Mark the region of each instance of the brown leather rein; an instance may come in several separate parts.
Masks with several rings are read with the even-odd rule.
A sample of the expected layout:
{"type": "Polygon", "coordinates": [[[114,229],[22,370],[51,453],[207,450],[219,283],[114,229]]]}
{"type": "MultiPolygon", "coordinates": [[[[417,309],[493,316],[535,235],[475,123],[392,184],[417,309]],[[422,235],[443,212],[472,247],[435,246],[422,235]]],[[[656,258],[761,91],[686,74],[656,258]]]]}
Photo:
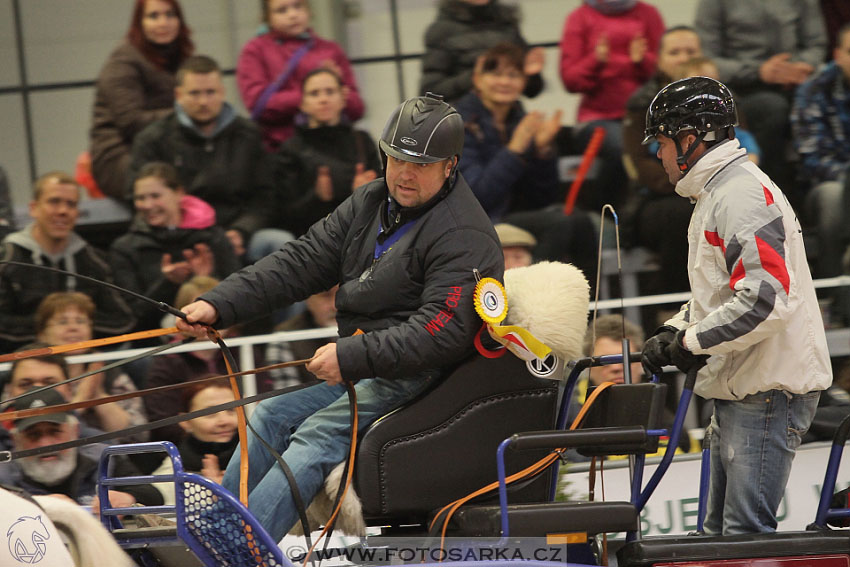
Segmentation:
{"type": "MultiPolygon", "coordinates": [[[[234,378],[281,368],[303,365],[313,359],[303,359],[269,365],[249,370],[207,377],[187,382],[172,384],[88,400],[15,411],[0,412],[0,421],[8,421],[49,414],[88,408],[133,398],[146,396],[150,394],[180,389],[207,382],[216,381],[225,378],[234,378]]],[[[31,353],[25,358],[42,355],[41,351],[46,349],[36,349],[32,351],[23,351],[15,354],[21,355],[31,353]]],[[[124,429],[111,432],[122,437],[124,429]]],[[[56,387],[57,383],[44,388],[56,387]]],[[[212,409],[220,406],[211,406],[212,409]]]]}

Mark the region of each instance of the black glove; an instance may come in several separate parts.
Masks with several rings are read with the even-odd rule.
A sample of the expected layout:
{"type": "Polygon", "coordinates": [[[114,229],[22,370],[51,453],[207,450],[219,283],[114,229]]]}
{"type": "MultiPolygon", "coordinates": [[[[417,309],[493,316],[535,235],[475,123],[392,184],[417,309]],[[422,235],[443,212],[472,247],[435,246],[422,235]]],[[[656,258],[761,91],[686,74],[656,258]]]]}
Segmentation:
{"type": "Polygon", "coordinates": [[[695,365],[703,365],[708,356],[695,354],[683,346],[683,341],[685,330],[679,330],[675,335],[674,339],[667,347],[667,355],[671,363],[677,367],[681,371],[687,374],[695,365]]]}
{"type": "Polygon", "coordinates": [[[647,373],[650,374],[659,375],[662,371],[662,367],[671,364],[670,355],[668,351],[669,345],[675,341],[677,329],[671,326],[665,325],[656,330],[653,336],[646,341],[642,350],[641,362],[647,373]]]}

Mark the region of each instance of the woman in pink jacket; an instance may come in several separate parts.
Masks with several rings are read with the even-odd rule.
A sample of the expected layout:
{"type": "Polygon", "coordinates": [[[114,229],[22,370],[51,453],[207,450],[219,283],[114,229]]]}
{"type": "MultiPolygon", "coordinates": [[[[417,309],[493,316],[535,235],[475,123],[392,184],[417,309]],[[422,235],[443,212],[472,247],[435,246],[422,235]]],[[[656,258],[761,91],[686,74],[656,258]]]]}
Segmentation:
{"type": "Polygon", "coordinates": [[[301,100],[301,84],[308,73],[318,67],[327,67],[336,72],[348,88],[345,112],[346,119],[353,122],[364,114],[364,106],[347,56],[337,43],[318,37],[310,28],[310,12],[307,0],[266,0],[264,4],[264,18],[270,31],[250,40],[242,49],[237,66],[237,81],[244,104],[262,130],[267,149],[273,151],[294,133],[294,123],[301,100]]]}
{"type": "Polygon", "coordinates": [[[595,190],[590,202],[584,204],[597,211],[604,203],[622,204],[628,178],[622,166],[622,120],[625,114],[627,100],[634,91],[653,76],[656,68],[659,40],[664,31],[664,23],[657,9],[648,3],[637,0],[584,0],[582,4],[567,16],[560,45],[560,73],[567,91],[581,95],[578,111],[576,134],[577,146],[584,148],[596,127],[605,128],[606,136],[598,156],[601,163],[594,184],[595,190]]]}

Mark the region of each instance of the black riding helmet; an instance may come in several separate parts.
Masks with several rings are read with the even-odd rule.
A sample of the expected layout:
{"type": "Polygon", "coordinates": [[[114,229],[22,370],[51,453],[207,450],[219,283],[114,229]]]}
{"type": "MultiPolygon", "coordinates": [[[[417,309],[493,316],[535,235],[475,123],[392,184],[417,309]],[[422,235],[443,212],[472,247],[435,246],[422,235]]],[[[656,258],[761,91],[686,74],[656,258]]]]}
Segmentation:
{"type": "Polygon", "coordinates": [[[442,96],[429,93],[424,96],[414,97],[403,102],[393,113],[387,122],[379,143],[380,149],[387,155],[400,160],[417,163],[434,163],[456,156],[460,157],[463,148],[464,134],[463,120],[456,110],[442,100],[442,96]]]}
{"type": "MultiPolygon", "coordinates": [[[[731,93],[727,87],[719,81],[706,77],[697,76],[676,81],[663,88],[654,98],[647,111],[644,144],[648,144],[659,134],[672,138],[682,131],[693,130],[699,133],[720,132],[738,124],[736,107],[731,93]]],[[[722,139],[722,135],[716,139],[722,139]]]]}
{"type": "Polygon", "coordinates": [[[671,138],[675,143],[678,155],[677,160],[680,170],[685,173],[688,169],[687,160],[700,142],[721,140],[734,138],[734,128],[738,123],[737,110],[732,94],[724,84],[709,77],[697,76],[679,80],[669,84],[656,94],[647,111],[644,144],[650,144],[658,134],[671,138]],[[683,155],[677,135],[685,131],[695,131],[698,140],[683,155]]]}

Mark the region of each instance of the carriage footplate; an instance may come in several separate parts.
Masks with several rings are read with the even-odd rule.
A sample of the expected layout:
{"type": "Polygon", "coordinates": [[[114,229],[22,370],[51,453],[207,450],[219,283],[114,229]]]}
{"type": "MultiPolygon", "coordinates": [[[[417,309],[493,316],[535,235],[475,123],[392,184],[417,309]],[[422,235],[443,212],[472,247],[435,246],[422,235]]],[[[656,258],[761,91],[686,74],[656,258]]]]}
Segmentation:
{"type": "Polygon", "coordinates": [[[647,567],[662,565],[698,563],[704,567],[722,564],[726,567],[733,567],[736,559],[746,559],[747,566],[756,564],[761,557],[775,567],[779,558],[790,559],[804,557],[807,565],[819,564],[824,567],[850,564],[850,538],[845,531],[802,531],[794,532],[734,535],[730,536],[708,536],[704,535],[673,537],[649,537],[625,544],[617,553],[619,567],[647,567]]]}

